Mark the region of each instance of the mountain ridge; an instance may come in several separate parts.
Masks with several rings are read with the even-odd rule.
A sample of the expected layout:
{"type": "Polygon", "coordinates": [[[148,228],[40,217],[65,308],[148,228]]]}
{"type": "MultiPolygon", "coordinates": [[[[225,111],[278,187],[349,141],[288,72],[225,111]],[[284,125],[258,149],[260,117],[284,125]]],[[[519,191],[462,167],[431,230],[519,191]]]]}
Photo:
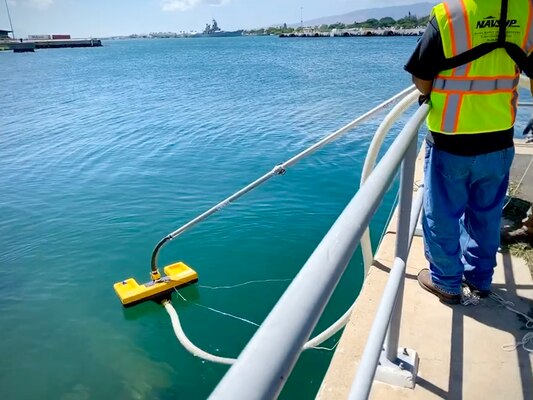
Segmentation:
{"type": "MultiPolygon", "coordinates": [[[[329,25],[331,24],[340,23],[351,24],[355,22],[363,22],[370,18],[374,18],[378,19],[386,17],[390,17],[396,19],[402,18],[410,14],[419,17],[429,15],[433,6],[439,2],[433,2],[414,3],[409,5],[390,6],[356,10],[345,14],[322,17],[303,21],[303,26],[315,26],[325,24],[329,25]]],[[[293,23],[287,26],[295,27],[300,26],[301,23],[293,23]]]]}

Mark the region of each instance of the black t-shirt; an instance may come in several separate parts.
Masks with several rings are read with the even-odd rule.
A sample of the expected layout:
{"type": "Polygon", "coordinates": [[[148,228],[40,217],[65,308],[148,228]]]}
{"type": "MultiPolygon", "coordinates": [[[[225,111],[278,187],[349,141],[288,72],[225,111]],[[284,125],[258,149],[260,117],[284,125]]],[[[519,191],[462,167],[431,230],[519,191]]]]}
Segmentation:
{"type": "MultiPolygon", "coordinates": [[[[468,156],[484,154],[508,148],[513,146],[514,128],[503,131],[474,134],[455,134],[449,135],[436,132],[430,131],[426,139],[434,144],[438,149],[454,154],[468,156]]],[[[423,35],[419,41],[413,53],[404,68],[408,72],[420,79],[430,81],[436,78],[439,72],[443,70],[443,63],[446,59],[437,21],[432,17],[423,35]]]]}
{"type": "Polygon", "coordinates": [[[417,78],[429,81],[434,79],[442,69],[441,67],[446,58],[445,58],[441,36],[440,37],[439,28],[436,19],[432,18],[427,26],[414,51],[404,68],[408,72],[417,78]]]}

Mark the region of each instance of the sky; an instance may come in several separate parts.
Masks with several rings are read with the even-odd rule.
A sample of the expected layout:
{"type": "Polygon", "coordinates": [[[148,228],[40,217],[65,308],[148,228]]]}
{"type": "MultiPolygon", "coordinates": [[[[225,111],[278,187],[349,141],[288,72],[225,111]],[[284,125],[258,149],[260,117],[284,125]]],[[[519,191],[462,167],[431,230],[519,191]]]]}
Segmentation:
{"type": "Polygon", "coordinates": [[[16,37],[25,37],[31,34],[70,34],[74,37],[102,37],[159,32],[201,31],[214,17],[223,30],[250,29],[282,24],[298,23],[303,14],[303,21],[327,16],[342,14],[360,9],[419,3],[425,0],[0,0],[0,29],[10,29],[5,3],[7,1],[16,37]]]}

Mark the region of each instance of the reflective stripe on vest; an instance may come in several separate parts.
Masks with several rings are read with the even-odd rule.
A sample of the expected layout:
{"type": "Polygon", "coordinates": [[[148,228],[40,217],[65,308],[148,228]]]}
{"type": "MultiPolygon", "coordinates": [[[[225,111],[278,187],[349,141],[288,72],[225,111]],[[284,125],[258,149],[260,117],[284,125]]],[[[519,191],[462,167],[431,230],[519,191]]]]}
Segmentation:
{"type": "MultiPolygon", "coordinates": [[[[453,56],[463,53],[472,48],[470,31],[466,15],[465,5],[462,0],[448,0],[444,4],[450,26],[450,30],[452,43],[452,50],[453,56]]],[[[441,130],[445,132],[452,132],[456,131],[461,106],[463,98],[463,94],[459,93],[449,93],[445,102],[442,119],[441,130]]],[[[452,76],[466,77],[471,64],[467,64],[456,68],[452,72],[452,76]]]]}
{"type": "MultiPolygon", "coordinates": [[[[447,14],[450,26],[452,51],[454,57],[472,48],[470,32],[468,24],[465,17],[466,13],[465,7],[462,0],[450,0],[443,3],[447,14]]],[[[467,72],[468,65],[464,65],[454,69],[454,75],[464,76],[467,72]]]]}
{"type": "Polygon", "coordinates": [[[505,91],[507,92],[513,90],[519,82],[521,76],[517,75],[513,78],[487,79],[454,79],[454,78],[438,76],[433,83],[433,91],[444,92],[464,91],[473,92],[492,93],[501,91],[505,91]]]}

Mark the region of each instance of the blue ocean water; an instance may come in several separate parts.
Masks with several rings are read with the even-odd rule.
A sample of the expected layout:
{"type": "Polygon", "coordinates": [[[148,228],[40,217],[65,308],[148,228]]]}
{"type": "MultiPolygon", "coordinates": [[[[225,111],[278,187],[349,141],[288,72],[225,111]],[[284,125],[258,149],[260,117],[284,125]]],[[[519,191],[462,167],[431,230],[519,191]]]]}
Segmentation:
{"type": "MultiPolygon", "coordinates": [[[[159,239],[271,169],[407,86],[411,82],[402,67],[417,38],[281,39],[274,37],[105,41],[103,48],[43,50],[30,54],[0,53],[0,297],[0,399],[206,399],[228,368],[195,359],[175,339],[166,311],[152,302],[124,311],[112,289],[113,283],[129,277],[147,281],[151,251],[159,239]]],[[[183,260],[199,272],[199,285],[181,291],[187,302],[174,296],[174,304],[192,341],[208,351],[235,358],[256,330],[256,326],[207,310],[204,305],[260,324],[359,186],[360,171],[378,120],[367,123],[293,167],[282,177],[277,177],[176,239],[161,251],[160,265],[183,260]],[[261,280],[266,281],[225,289],[220,287],[261,280]]],[[[332,355],[328,350],[305,352],[280,398],[313,398],[332,355]]],[[[354,300],[362,284],[360,254],[355,256],[316,329],[323,329],[337,319],[354,300]]],[[[390,191],[372,224],[375,245],[387,219],[396,193],[390,191]]],[[[339,335],[324,344],[333,347],[339,335]]]]}

